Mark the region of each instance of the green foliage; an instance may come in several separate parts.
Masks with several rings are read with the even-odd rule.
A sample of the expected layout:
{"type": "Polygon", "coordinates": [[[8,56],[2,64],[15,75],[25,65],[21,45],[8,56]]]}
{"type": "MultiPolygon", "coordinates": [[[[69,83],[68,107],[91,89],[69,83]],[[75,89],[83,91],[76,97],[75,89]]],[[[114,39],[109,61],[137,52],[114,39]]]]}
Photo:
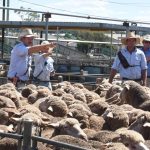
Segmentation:
{"type": "MultiPolygon", "coordinates": [[[[24,21],[39,21],[40,19],[40,14],[35,12],[30,12],[31,8],[28,8],[29,11],[24,11],[14,10],[14,12],[20,16],[23,22],[24,21]]],[[[22,6],[21,5],[20,9],[25,10],[27,10],[22,6]]]]}

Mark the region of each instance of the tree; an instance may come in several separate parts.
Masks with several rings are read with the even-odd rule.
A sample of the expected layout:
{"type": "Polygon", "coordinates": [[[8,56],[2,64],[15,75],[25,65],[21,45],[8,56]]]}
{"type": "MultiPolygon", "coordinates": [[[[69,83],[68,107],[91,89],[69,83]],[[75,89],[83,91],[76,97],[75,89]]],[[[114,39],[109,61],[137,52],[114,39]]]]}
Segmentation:
{"type": "MultiPolygon", "coordinates": [[[[30,12],[31,10],[31,8],[26,9],[30,11],[26,11],[14,10],[14,12],[20,16],[23,22],[24,21],[40,21],[40,14],[36,12],[30,12]]],[[[22,10],[27,10],[22,6],[19,8],[22,10]]]]}

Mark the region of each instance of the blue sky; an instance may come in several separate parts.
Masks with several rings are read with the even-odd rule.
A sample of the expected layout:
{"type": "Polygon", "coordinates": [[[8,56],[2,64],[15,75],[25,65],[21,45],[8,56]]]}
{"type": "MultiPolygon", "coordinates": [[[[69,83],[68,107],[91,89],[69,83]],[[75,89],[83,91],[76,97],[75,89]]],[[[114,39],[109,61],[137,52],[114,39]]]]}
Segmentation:
{"type": "MultiPolygon", "coordinates": [[[[85,16],[91,16],[105,18],[111,18],[129,20],[133,20],[146,21],[150,22],[150,1],[148,0],[128,0],[124,1],[116,0],[31,0],[14,0],[12,1],[10,0],[10,7],[16,8],[20,8],[22,6],[27,9],[27,8],[31,8],[33,10],[49,12],[56,13],[71,14],[85,16]]],[[[89,22],[89,21],[88,19],[84,19],[74,18],[59,16],[52,16],[51,20],[54,21],[85,21],[89,22]]],[[[14,15],[13,11],[11,11],[10,20],[20,20],[19,16],[14,15]]],[[[89,20],[93,22],[102,22],[104,21],[96,20],[89,20]]],[[[2,0],[1,1],[0,0],[2,6],[2,0]]]]}

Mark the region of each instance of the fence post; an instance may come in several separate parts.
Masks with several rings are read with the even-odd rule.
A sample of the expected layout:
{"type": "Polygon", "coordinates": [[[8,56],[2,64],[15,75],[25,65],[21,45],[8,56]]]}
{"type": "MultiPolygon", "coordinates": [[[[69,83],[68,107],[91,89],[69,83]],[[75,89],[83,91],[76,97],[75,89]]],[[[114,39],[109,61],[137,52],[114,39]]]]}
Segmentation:
{"type": "Polygon", "coordinates": [[[23,145],[22,150],[30,150],[31,148],[31,141],[32,127],[32,121],[28,120],[23,122],[24,127],[23,138],[23,145]]]}

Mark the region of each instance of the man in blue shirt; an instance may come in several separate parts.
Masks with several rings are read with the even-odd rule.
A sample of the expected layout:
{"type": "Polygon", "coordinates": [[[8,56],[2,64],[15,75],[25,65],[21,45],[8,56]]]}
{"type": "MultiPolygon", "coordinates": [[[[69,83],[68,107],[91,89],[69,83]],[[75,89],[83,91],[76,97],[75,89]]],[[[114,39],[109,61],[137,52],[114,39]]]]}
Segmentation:
{"type": "Polygon", "coordinates": [[[142,51],[143,51],[146,57],[148,69],[147,70],[147,78],[148,76],[147,83],[148,88],[150,85],[150,35],[145,35],[143,38],[143,42],[142,40],[143,46],[142,51]]]}
{"type": "Polygon", "coordinates": [[[121,62],[118,56],[118,54],[116,57],[112,66],[109,79],[109,82],[112,83],[113,79],[117,72],[121,73],[120,74],[120,76],[123,81],[128,80],[132,80],[142,83],[140,84],[146,86],[147,72],[147,63],[146,58],[144,54],[140,49],[136,48],[136,44],[140,44],[140,38],[135,36],[136,35],[132,32],[129,32],[127,36],[127,37],[121,39],[122,44],[126,45],[125,46],[125,48],[123,48],[120,50],[122,54],[127,61],[129,65],[129,67],[125,68],[121,62]]]}

